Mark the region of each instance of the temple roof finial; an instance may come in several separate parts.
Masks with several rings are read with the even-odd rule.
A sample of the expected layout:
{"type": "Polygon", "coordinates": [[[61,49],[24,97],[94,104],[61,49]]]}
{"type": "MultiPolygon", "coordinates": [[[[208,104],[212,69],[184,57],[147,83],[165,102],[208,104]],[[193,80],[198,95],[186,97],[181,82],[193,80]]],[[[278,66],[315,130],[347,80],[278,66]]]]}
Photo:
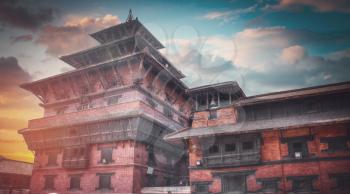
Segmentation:
{"type": "Polygon", "coordinates": [[[129,22],[133,20],[134,19],[133,16],[132,11],[133,10],[129,9],[129,12],[126,22],[129,22]]]}

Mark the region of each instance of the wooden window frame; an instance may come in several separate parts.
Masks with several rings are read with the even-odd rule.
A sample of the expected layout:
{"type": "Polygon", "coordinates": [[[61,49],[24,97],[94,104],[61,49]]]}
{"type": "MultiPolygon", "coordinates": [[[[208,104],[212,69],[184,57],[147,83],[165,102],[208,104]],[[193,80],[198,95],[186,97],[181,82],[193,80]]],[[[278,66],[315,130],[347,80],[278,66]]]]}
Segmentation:
{"type": "Polygon", "coordinates": [[[172,111],[171,108],[165,105],[164,107],[163,105],[163,112],[166,117],[170,119],[173,119],[174,117],[173,109],[172,111]]]}
{"type": "Polygon", "coordinates": [[[314,188],[314,183],[313,185],[314,180],[318,178],[318,175],[312,175],[308,176],[291,176],[287,177],[287,181],[292,181],[292,192],[295,193],[299,193],[312,192],[319,191],[314,188]],[[310,185],[310,189],[308,190],[301,190],[297,188],[299,183],[303,181],[307,181],[310,185]]]}
{"type": "Polygon", "coordinates": [[[211,110],[209,111],[208,120],[214,120],[218,119],[218,111],[216,110],[211,110]]]}
{"type": "Polygon", "coordinates": [[[241,175],[226,175],[222,177],[221,182],[222,193],[241,192],[244,193],[247,191],[247,182],[246,177],[248,176],[243,174],[241,175]],[[232,189],[227,187],[230,186],[232,187],[232,184],[227,182],[229,182],[228,178],[229,179],[233,179],[231,178],[239,178],[242,184],[240,185],[242,188],[242,190],[230,190],[232,189]]]}
{"type": "Polygon", "coordinates": [[[200,182],[193,182],[192,185],[193,185],[195,190],[194,193],[197,194],[209,194],[210,192],[209,193],[209,188],[212,182],[208,181],[202,181],[200,182]],[[201,188],[199,187],[203,187],[201,188]],[[204,187],[204,190],[203,188],[204,187]]]}
{"type": "Polygon", "coordinates": [[[256,179],[257,183],[261,184],[261,189],[259,189],[259,192],[263,192],[274,193],[280,191],[281,191],[279,187],[279,183],[281,180],[281,178],[279,177],[273,177],[271,178],[266,178],[256,179]],[[267,188],[267,184],[271,184],[271,183],[273,184],[273,188],[267,188]]]}
{"type": "Polygon", "coordinates": [[[99,176],[98,183],[98,188],[97,186],[96,190],[103,191],[111,191],[113,190],[112,183],[112,175],[113,177],[115,173],[98,173],[95,175],[99,176]],[[107,187],[101,187],[104,186],[105,183],[102,183],[103,179],[102,178],[104,177],[108,177],[109,186],[107,187]]]}
{"type": "Polygon", "coordinates": [[[122,96],[120,95],[113,95],[115,96],[110,96],[106,98],[107,104],[107,106],[112,105],[118,104],[120,99],[122,96]]]}
{"type": "Polygon", "coordinates": [[[244,135],[228,136],[216,137],[215,136],[216,140],[212,140],[204,138],[200,140],[203,150],[203,165],[206,167],[212,167],[233,166],[238,166],[244,163],[249,164],[256,164],[260,162],[261,155],[261,151],[260,147],[261,137],[257,134],[253,135],[244,135]],[[242,142],[246,142],[244,141],[249,141],[253,143],[253,148],[249,150],[242,150],[242,142]],[[236,148],[234,151],[225,151],[225,144],[235,144],[236,148]],[[218,146],[218,152],[211,152],[209,151],[212,146],[218,146]]]}
{"type": "Polygon", "coordinates": [[[75,175],[71,175],[69,176],[70,180],[69,190],[74,191],[81,190],[81,179],[82,175],[80,174],[73,174],[75,175]],[[77,177],[78,179],[79,186],[76,188],[77,187],[72,187],[75,186],[73,182],[75,182],[72,180],[76,179],[77,177]]]}
{"type": "Polygon", "coordinates": [[[313,140],[313,136],[300,136],[298,137],[290,137],[281,139],[281,143],[287,143],[288,147],[288,157],[292,159],[297,159],[295,156],[295,154],[296,152],[294,147],[293,146],[294,143],[301,143],[302,147],[301,153],[302,155],[300,159],[306,158],[310,157],[308,145],[308,141],[309,141],[313,140]]]}
{"type": "Polygon", "coordinates": [[[114,163],[113,156],[113,147],[101,147],[99,148],[101,157],[100,159],[100,163],[103,164],[107,164],[114,163]],[[104,154],[111,154],[107,156],[107,157],[104,154]],[[104,158],[106,161],[105,163],[103,160],[104,158]],[[109,152],[110,150],[110,153],[109,152]]]}
{"type": "Polygon", "coordinates": [[[321,151],[324,152],[329,152],[331,153],[339,151],[350,151],[350,147],[348,145],[348,141],[350,141],[350,137],[346,136],[336,136],[332,137],[321,137],[320,140],[321,143],[326,143],[328,144],[328,148],[321,151]],[[340,142],[344,143],[344,147],[342,148],[332,146],[332,143],[338,143],[336,142],[340,142]]]}

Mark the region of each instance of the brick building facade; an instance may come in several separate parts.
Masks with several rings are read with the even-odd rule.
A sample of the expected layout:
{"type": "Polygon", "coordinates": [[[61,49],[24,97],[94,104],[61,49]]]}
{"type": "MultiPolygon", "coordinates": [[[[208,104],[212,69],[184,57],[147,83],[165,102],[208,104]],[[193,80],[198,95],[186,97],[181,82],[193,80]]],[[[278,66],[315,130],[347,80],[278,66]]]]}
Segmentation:
{"type": "Polygon", "coordinates": [[[166,189],[158,188],[152,191],[151,187],[179,186],[190,185],[189,189],[182,187],[181,191],[200,193],[317,193],[347,192],[349,188],[346,183],[350,178],[349,126],[350,104],[347,100],[350,96],[350,83],[341,83],[332,85],[247,97],[236,82],[228,82],[193,88],[189,88],[180,80],[185,76],[157,51],[164,46],[130,13],[126,22],[91,34],[101,45],[60,58],[75,68],[75,70],[22,85],[21,87],[32,92],[42,101],[41,105],[44,109],[44,117],[29,121],[28,128],[18,131],[24,136],[29,148],[35,152],[35,158],[31,186],[31,193],[141,193],[151,193],[156,190],[165,192],[166,189]]]}
{"type": "Polygon", "coordinates": [[[186,87],[180,80],[184,76],[168,60],[161,55],[157,49],[163,48],[162,44],[135,18],[130,14],[126,22],[91,34],[101,45],[60,58],[77,69],[44,79],[24,84],[21,87],[32,92],[42,101],[41,105],[44,109],[44,117],[29,121],[28,128],[20,130],[26,141],[30,150],[35,151],[35,157],[31,188],[31,193],[47,193],[51,192],[66,193],[139,193],[144,186],[159,186],[183,184],[187,182],[187,158],[180,144],[171,144],[161,138],[167,134],[188,127],[188,119],[191,112],[188,98],[185,93],[186,87]]]}
{"type": "Polygon", "coordinates": [[[30,181],[32,172],[32,164],[26,162],[9,159],[2,156],[0,156],[0,194],[8,194],[12,193],[25,194],[29,194],[30,181]]]}
{"type": "Polygon", "coordinates": [[[191,128],[170,134],[164,138],[170,141],[186,141],[189,152],[189,174],[193,193],[281,193],[320,193],[324,194],[343,193],[350,193],[350,127],[349,123],[350,115],[350,82],[286,91],[255,96],[245,97],[237,84],[233,83],[225,83],[189,89],[189,94],[194,101],[195,107],[191,128]],[[224,94],[228,91],[236,91],[232,97],[224,94]]]}

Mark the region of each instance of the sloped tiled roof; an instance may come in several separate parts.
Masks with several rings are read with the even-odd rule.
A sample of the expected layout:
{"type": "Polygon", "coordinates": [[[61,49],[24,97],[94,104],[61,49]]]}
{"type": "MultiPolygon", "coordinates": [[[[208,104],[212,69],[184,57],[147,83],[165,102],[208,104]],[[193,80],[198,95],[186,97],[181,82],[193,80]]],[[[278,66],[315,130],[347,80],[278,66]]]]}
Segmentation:
{"type": "Polygon", "coordinates": [[[27,162],[19,161],[8,159],[4,157],[0,156],[0,173],[16,174],[23,175],[28,175],[30,176],[32,174],[33,164],[27,162]]]}

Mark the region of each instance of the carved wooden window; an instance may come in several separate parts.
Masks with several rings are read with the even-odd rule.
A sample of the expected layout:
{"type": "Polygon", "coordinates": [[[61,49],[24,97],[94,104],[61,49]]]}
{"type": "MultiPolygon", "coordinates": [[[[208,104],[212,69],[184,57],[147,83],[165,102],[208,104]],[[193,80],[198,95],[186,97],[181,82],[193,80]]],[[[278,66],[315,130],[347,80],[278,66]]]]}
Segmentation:
{"type": "Polygon", "coordinates": [[[213,142],[213,139],[214,137],[202,139],[201,142],[202,148],[204,148],[203,153],[203,162],[204,166],[220,166],[241,165],[246,162],[251,164],[254,163],[258,163],[260,160],[260,138],[256,135],[238,135],[236,136],[225,136],[215,137],[217,141],[213,142]]]}
{"type": "Polygon", "coordinates": [[[57,152],[49,152],[47,153],[48,157],[48,161],[47,165],[50,166],[56,166],[57,164],[57,152]]]}
{"type": "Polygon", "coordinates": [[[111,184],[111,176],[114,174],[112,173],[100,173],[99,175],[98,173],[99,179],[99,184],[98,189],[101,190],[110,190],[112,189],[111,184]]]}
{"type": "Polygon", "coordinates": [[[101,163],[103,164],[107,164],[113,162],[112,157],[113,152],[113,148],[111,147],[105,147],[101,148],[101,163]]]}
{"type": "Polygon", "coordinates": [[[89,93],[89,88],[86,86],[81,86],[80,89],[80,93],[83,95],[85,95],[89,93]]]}
{"type": "Polygon", "coordinates": [[[163,111],[166,117],[170,118],[171,120],[173,117],[173,113],[171,109],[165,106],[164,105],[163,111]]]}
{"type": "Polygon", "coordinates": [[[87,160],[88,153],[88,149],[87,151],[86,147],[72,147],[70,148],[65,148],[63,154],[63,167],[68,168],[83,168],[87,167],[88,159],[87,160]]]}
{"type": "Polygon", "coordinates": [[[333,150],[347,150],[348,148],[347,144],[347,140],[345,139],[339,139],[335,141],[329,141],[328,144],[328,149],[333,150]]]}
{"type": "Polygon", "coordinates": [[[242,142],[242,150],[245,151],[253,150],[254,148],[254,142],[252,141],[246,141],[242,142]]]}
{"type": "Polygon", "coordinates": [[[57,175],[48,175],[44,176],[45,181],[44,184],[44,189],[47,190],[52,190],[56,189],[54,187],[54,180],[56,176],[57,175]]]}
{"type": "Polygon", "coordinates": [[[81,175],[71,175],[70,178],[70,190],[80,190],[81,175]]]}
{"type": "Polygon", "coordinates": [[[246,190],[245,175],[238,175],[236,176],[223,176],[222,179],[222,191],[225,193],[234,192],[238,194],[239,193],[244,193],[246,190]]]}
{"type": "Polygon", "coordinates": [[[84,104],[80,104],[77,109],[79,111],[86,110],[94,107],[92,105],[91,103],[82,103],[84,104]]]}
{"type": "Polygon", "coordinates": [[[236,150],[236,144],[235,143],[231,143],[229,144],[225,144],[225,152],[235,152],[236,150]]]}
{"type": "Polygon", "coordinates": [[[118,96],[114,96],[110,97],[107,98],[107,105],[117,104],[119,101],[119,100],[121,97],[119,94],[118,96]]]}
{"type": "Polygon", "coordinates": [[[290,138],[286,139],[287,143],[288,143],[288,147],[289,157],[293,158],[300,159],[304,157],[307,157],[308,155],[307,137],[296,137],[294,138],[290,138]]]}
{"type": "Polygon", "coordinates": [[[209,113],[209,118],[207,119],[212,120],[217,119],[217,110],[210,110],[209,113]]]}
{"type": "Polygon", "coordinates": [[[349,141],[349,137],[345,136],[341,136],[337,137],[325,137],[320,139],[321,143],[327,143],[328,145],[328,149],[322,151],[327,151],[331,152],[338,151],[343,151],[350,150],[347,143],[349,141]]]}
{"type": "Polygon", "coordinates": [[[215,154],[219,154],[219,145],[213,145],[209,147],[209,154],[214,155],[215,154]]]}

